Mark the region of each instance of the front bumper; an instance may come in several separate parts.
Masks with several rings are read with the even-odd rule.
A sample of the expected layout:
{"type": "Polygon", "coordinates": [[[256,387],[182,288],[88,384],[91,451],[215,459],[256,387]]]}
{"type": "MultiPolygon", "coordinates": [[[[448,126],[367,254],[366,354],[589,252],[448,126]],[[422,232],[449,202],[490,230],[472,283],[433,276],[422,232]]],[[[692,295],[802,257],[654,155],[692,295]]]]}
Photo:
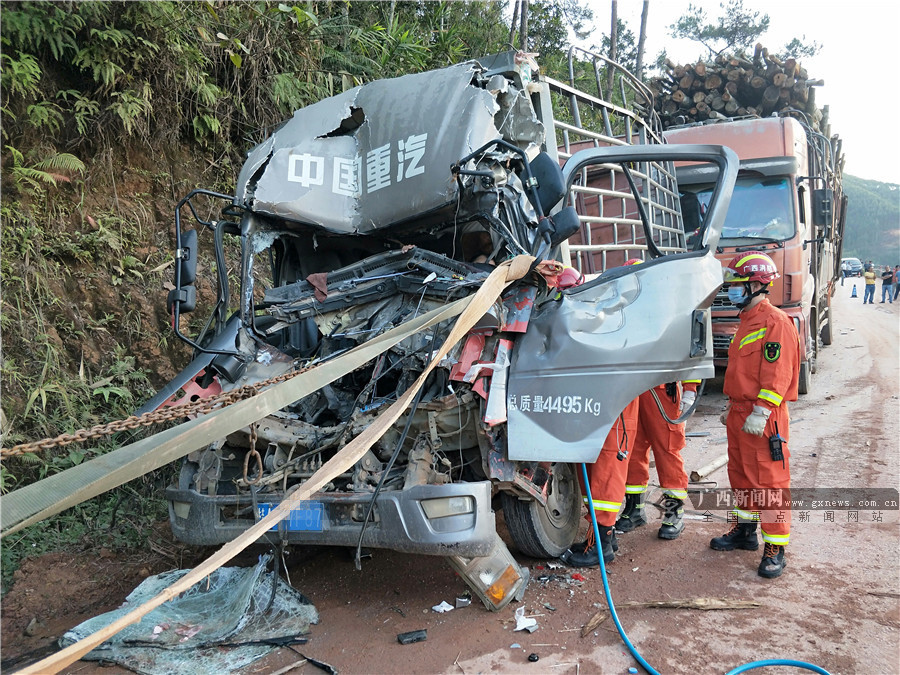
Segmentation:
{"type": "MultiPolygon", "coordinates": [[[[490,553],[496,531],[494,513],[491,508],[491,482],[481,482],[416,486],[406,490],[379,494],[361,544],[370,548],[384,548],[409,553],[436,555],[484,556],[490,553]],[[428,519],[422,501],[450,497],[472,497],[472,512],[428,519]]],[[[255,506],[250,496],[226,495],[209,496],[190,489],[186,490],[171,486],[165,491],[173,534],[181,541],[194,545],[216,545],[231,541],[254,524],[261,505],[277,505],[282,495],[258,494],[255,506]]],[[[356,546],[371,493],[319,493],[314,495],[315,513],[313,529],[294,530],[282,521],[277,530],[262,536],[260,541],[310,545],[356,546]]]]}

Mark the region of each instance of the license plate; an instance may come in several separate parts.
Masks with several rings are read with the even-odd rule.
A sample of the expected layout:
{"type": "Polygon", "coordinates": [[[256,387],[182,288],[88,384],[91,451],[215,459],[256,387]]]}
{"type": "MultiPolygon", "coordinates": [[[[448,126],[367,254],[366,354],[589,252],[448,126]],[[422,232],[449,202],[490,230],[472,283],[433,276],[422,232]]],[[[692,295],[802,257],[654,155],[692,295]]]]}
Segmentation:
{"type": "MultiPolygon", "coordinates": [[[[299,502],[290,512],[289,516],[282,521],[286,531],[313,531],[318,532],[323,531],[324,512],[322,503],[313,501],[299,502]]],[[[271,504],[264,503],[257,506],[259,520],[263,518],[271,512],[275,506],[271,504]]],[[[279,525],[271,527],[271,531],[278,531],[279,525]]]]}

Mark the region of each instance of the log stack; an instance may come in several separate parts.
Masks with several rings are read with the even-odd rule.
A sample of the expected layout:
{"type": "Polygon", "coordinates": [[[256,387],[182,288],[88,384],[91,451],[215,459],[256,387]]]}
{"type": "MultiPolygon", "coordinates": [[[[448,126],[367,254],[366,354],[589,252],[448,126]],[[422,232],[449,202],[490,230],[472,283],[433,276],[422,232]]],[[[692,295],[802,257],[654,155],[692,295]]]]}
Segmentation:
{"type": "Polygon", "coordinates": [[[661,118],[663,127],[705,121],[709,119],[754,116],[764,117],[791,109],[803,111],[815,130],[828,136],[828,106],[818,110],[815,100],[815,87],[825,83],[821,80],[810,79],[806,70],[794,57],[782,60],[771,54],[761,44],[757,44],[752,58],[742,54],[717,56],[713,62],[700,61],[695,64],[677,65],[667,59],[664,75],[652,79],[650,86],[655,95],[655,107],[661,118]]]}

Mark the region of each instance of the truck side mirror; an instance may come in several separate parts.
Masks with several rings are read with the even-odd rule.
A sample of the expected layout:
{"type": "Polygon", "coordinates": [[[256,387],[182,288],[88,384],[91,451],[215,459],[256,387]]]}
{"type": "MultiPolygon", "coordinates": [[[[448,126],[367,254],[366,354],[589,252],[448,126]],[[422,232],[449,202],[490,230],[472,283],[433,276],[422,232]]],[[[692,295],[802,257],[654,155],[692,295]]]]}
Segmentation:
{"type": "Polygon", "coordinates": [[[184,286],[180,289],[173,289],[169,291],[167,298],[167,310],[171,316],[176,302],[179,303],[179,309],[180,313],[185,313],[193,311],[196,306],[197,295],[195,286],[184,286]]]}
{"type": "Polygon", "coordinates": [[[812,196],[813,210],[812,217],[813,225],[820,227],[830,225],[832,221],[833,207],[833,192],[831,189],[824,188],[820,189],[812,189],[812,196]]]}
{"type": "Polygon", "coordinates": [[[181,235],[181,249],[175,253],[180,267],[180,279],[176,279],[176,286],[180,280],[180,286],[188,286],[193,284],[196,279],[197,268],[198,236],[196,229],[191,229],[181,235]]]}
{"type": "Polygon", "coordinates": [[[580,230],[581,222],[575,208],[570,206],[561,210],[550,218],[553,224],[554,228],[550,241],[551,247],[556,247],[580,230]]]}
{"type": "Polygon", "coordinates": [[[532,176],[537,182],[536,194],[540,205],[535,204],[532,191],[527,192],[529,199],[535,208],[539,208],[546,216],[566,194],[566,190],[561,168],[557,162],[546,152],[541,152],[528,164],[532,176]]]}

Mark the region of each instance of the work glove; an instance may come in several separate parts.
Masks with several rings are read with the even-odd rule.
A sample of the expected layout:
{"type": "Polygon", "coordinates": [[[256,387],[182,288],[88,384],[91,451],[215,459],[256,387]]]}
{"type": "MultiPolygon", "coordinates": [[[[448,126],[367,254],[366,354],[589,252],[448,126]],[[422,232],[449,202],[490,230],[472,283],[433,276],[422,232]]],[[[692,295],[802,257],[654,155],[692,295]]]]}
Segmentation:
{"type": "Polygon", "coordinates": [[[727,425],[727,421],[729,413],[731,407],[731,403],[732,402],[728,401],[724,410],[720,415],[719,420],[722,425],[727,425]]]}
{"type": "Polygon", "coordinates": [[[765,430],[766,424],[771,412],[771,411],[761,406],[755,405],[751,414],[747,417],[741,431],[757,436],[762,436],[765,430]]]}
{"type": "Polygon", "coordinates": [[[696,392],[687,390],[682,393],[679,411],[679,415],[683,414],[685,410],[689,409],[693,404],[696,398],[696,392]]]}

